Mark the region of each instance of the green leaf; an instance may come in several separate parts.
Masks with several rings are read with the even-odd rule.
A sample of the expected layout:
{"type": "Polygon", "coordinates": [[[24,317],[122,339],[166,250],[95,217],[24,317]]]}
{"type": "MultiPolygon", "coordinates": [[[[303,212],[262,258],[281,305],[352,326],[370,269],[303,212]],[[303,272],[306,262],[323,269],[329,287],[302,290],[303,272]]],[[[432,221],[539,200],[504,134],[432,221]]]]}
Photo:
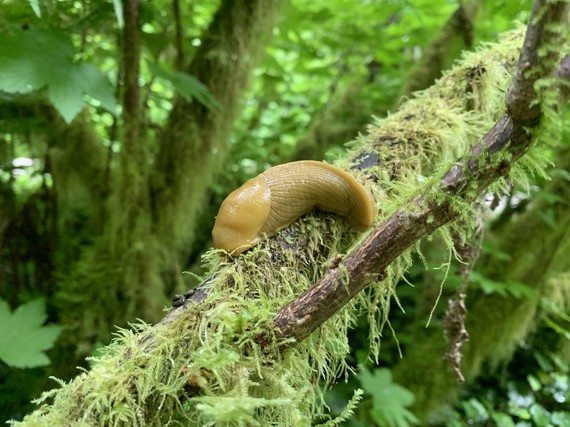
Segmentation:
{"type": "Polygon", "coordinates": [[[84,94],[99,101],[102,107],[110,112],[114,113],[116,105],[111,85],[101,72],[93,65],[84,63],[80,63],[65,67],[61,67],[59,72],[51,76],[48,88],[48,96],[50,100],[63,117],[66,122],[70,123],[76,115],[80,112],[84,105],[84,94]]]}
{"type": "Polygon", "coordinates": [[[171,80],[172,83],[182,96],[189,100],[195,98],[202,104],[211,110],[220,110],[221,105],[210,92],[208,88],[192,75],[180,72],[175,72],[171,80]]]}
{"type": "Polygon", "coordinates": [[[515,423],[514,422],[510,416],[504,413],[500,412],[495,412],[491,414],[491,417],[497,427],[515,427],[515,423]]]}
{"type": "Polygon", "coordinates": [[[555,426],[566,426],[570,425],[570,413],[566,412],[553,412],[551,419],[555,426]]]}
{"type": "Polygon", "coordinates": [[[59,70],[53,69],[54,73],[50,77],[48,88],[48,97],[50,101],[59,112],[66,122],[70,123],[73,119],[81,110],[84,104],[83,99],[83,88],[85,83],[81,78],[80,74],[74,65],[60,67],[59,70]]]}
{"type": "Polygon", "coordinates": [[[77,68],[79,73],[85,84],[84,87],[84,93],[90,97],[100,102],[101,106],[110,113],[115,114],[117,105],[113,87],[105,75],[97,67],[92,64],[86,63],[80,63],[77,68]]]}
{"type": "Polygon", "coordinates": [[[38,0],[29,0],[29,3],[35,15],[39,18],[41,18],[41,11],[38,0]]]}
{"type": "Polygon", "coordinates": [[[541,406],[537,404],[533,404],[530,408],[530,413],[534,422],[537,427],[546,427],[550,425],[549,420],[549,413],[541,406]]]}
{"type": "Polygon", "coordinates": [[[73,48],[69,36],[62,32],[53,30],[19,30],[12,33],[0,33],[0,90],[10,93],[27,93],[47,87],[47,94],[50,101],[68,124],[79,113],[85,104],[84,95],[88,95],[92,98],[98,100],[105,109],[114,114],[116,105],[112,87],[107,78],[94,65],[83,63],[74,63],[73,58],[73,48]]]}
{"type": "Polygon", "coordinates": [[[219,110],[221,105],[212,94],[206,86],[193,76],[189,74],[181,72],[176,72],[172,73],[165,70],[158,65],[159,64],[149,62],[148,65],[150,70],[159,77],[170,81],[179,94],[185,99],[189,101],[195,99],[206,107],[211,110],[219,110]]]}
{"type": "Polygon", "coordinates": [[[508,406],[508,410],[510,414],[519,418],[522,420],[530,420],[531,416],[527,408],[523,406],[519,406],[519,404],[514,402],[513,400],[510,400],[508,406]]]}
{"type": "Polygon", "coordinates": [[[543,222],[549,226],[553,229],[556,229],[556,222],[553,209],[549,208],[546,209],[541,211],[537,212],[538,217],[543,220],[543,222]]]}
{"type": "Polygon", "coordinates": [[[544,323],[550,328],[568,340],[570,340],[570,331],[559,325],[553,320],[548,316],[544,316],[543,319],[544,323]]]}
{"type": "Polygon", "coordinates": [[[50,362],[48,358],[43,352],[51,348],[62,330],[61,326],[42,326],[47,317],[44,298],[39,298],[18,307],[12,314],[6,301],[0,300],[0,359],[10,366],[18,368],[29,368],[48,365],[50,362]]]}
{"type": "Polygon", "coordinates": [[[570,323],[570,314],[565,313],[564,309],[559,307],[550,300],[544,297],[545,298],[541,298],[541,304],[545,309],[547,313],[551,314],[555,317],[570,323]]]}
{"type": "Polygon", "coordinates": [[[517,298],[532,298],[537,296],[537,290],[523,283],[512,280],[507,280],[506,282],[496,281],[488,278],[473,270],[471,277],[471,282],[480,286],[484,293],[489,294],[497,293],[498,294],[505,297],[509,294],[517,298]]]}
{"type": "Polygon", "coordinates": [[[554,169],[551,175],[554,177],[559,176],[566,180],[570,182],[570,172],[566,170],[562,169],[554,169]]]}
{"type": "Polygon", "coordinates": [[[471,398],[462,405],[464,408],[467,418],[476,422],[486,422],[489,418],[489,414],[487,410],[484,405],[475,398],[471,398]]]}
{"type": "Polygon", "coordinates": [[[538,379],[533,375],[529,375],[531,374],[527,375],[527,380],[532,390],[535,392],[539,391],[542,387],[542,385],[538,379]]]}
{"type": "Polygon", "coordinates": [[[372,373],[365,368],[361,368],[357,376],[364,390],[373,397],[373,407],[370,413],[375,422],[380,426],[401,427],[406,427],[420,423],[415,415],[407,409],[415,400],[414,394],[407,389],[397,384],[392,382],[392,375],[390,370],[383,368],[377,369],[372,373]]]}
{"type": "Polygon", "coordinates": [[[535,289],[523,283],[517,281],[511,280],[507,280],[505,283],[506,289],[510,294],[517,298],[523,297],[526,298],[532,298],[538,296],[538,291],[535,289]]]}
{"type": "Polygon", "coordinates": [[[483,245],[483,252],[490,255],[494,258],[499,261],[509,261],[512,259],[511,255],[502,251],[496,246],[488,242],[484,242],[483,245]]]}
{"type": "Polygon", "coordinates": [[[497,293],[502,296],[506,297],[507,293],[504,288],[504,284],[487,278],[483,276],[479,273],[477,271],[473,271],[471,275],[471,280],[473,283],[478,284],[485,294],[497,293]]]}
{"type": "Polygon", "coordinates": [[[568,204],[568,200],[555,193],[550,192],[543,190],[538,190],[533,192],[533,197],[539,198],[544,200],[547,202],[552,204],[557,203],[564,204],[568,204]]]}
{"type": "Polygon", "coordinates": [[[0,90],[10,93],[27,93],[40,89],[48,84],[53,68],[59,69],[64,64],[71,64],[73,52],[73,48],[69,37],[59,31],[39,30],[18,30],[11,33],[0,33],[0,73],[0,90]]]}
{"type": "Polygon", "coordinates": [[[113,0],[113,4],[117,21],[118,29],[122,29],[124,25],[124,20],[122,4],[120,0],[113,0]]]}

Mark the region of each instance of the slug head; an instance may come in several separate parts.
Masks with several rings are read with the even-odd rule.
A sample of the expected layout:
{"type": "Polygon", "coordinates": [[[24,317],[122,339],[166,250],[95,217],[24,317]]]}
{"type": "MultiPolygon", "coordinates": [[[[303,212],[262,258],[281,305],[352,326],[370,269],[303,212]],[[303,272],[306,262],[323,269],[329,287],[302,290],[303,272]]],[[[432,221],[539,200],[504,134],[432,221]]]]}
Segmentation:
{"type": "Polygon", "coordinates": [[[259,178],[253,178],[231,193],[222,204],[217,215],[212,233],[214,247],[224,249],[237,255],[257,244],[261,239],[260,232],[266,222],[269,215],[271,203],[271,192],[265,181],[259,178]]]}

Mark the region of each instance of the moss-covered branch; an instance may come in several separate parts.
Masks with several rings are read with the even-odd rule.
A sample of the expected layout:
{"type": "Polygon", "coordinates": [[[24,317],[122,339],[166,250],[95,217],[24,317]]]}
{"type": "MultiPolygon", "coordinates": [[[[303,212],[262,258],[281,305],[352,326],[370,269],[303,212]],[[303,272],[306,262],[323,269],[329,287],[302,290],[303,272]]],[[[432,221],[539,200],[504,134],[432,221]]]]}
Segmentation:
{"type": "MultiPolygon", "coordinates": [[[[504,283],[515,282],[523,283],[536,292],[526,297],[503,296],[495,293],[472,292],[469,297],[467,327],[470,337],[463,352],[462,369],[467,381],[472,381],[487,367],[495,367],[501,362],[510,360],[514,352],[529,333],[535,328],[537,311],[541,298],[546,298],[556,304],[565,305],[564,294],[568,292],[568,285],[548,285],[550,281],[568,270],[569,266],[567,249],[570,230],[570,213],[567,202],[570,197],[570,186],[565,178],[559,175],[544,190],[557,196],[555,201],[539,200],[527,211],[515,219],[491,239],[501,252],[511,255],[508,260],[482,260],[484,275],[490,279],[504,283]],[[555,228],[543,219],[542,214],[546,210],[550,211],[555,228]]],[[[461,386],[455,379],[442,356],[446,344],[441,332],[437,331],[423,331],[418,335],[414,345],[396,365],[393,370],[396,381],[412,391],[416,397],[413,409],[414,413],[423,420],[439,418],[458,396],[461,386]]],[[[558,167],[568,170],[570,166],[570,153],[567,149],[557,151],[558,167]]]]}
{"type": "MultiPolygon", "coordinates": [[[[514,162],[527,150],[532,140],[530,130],[540,125],[541,105],[533,101],[539,98],[534,87],[538,79],[550,76],[554,72],[555,58],[553,52],[547,49],[548,55],[538,55],[539,48],[560,43],[560,36],[555,32],[545,31],[548,26],[564,24],[567,16],[567,3],[559,2],[553,6],[537,1],[534,6],[522,51],[507,98],[506,112],[476,146],[445,173],[438,184],[425,186],[420,195],[409,200],[391,216],[383,222],[337,266],[331,269],[310,289],[279,312],[274,319],[282,337],[301,341],[325,321],[342,308],[358,293],[377,278],[392,262],[415,242],[442,226],[460,217],[464,208],[460,203],[471,203],[494,182],[507,175],[514,162]]],[[[567,70],[570,57],[565,57],[560,70],[567,70]]]]}

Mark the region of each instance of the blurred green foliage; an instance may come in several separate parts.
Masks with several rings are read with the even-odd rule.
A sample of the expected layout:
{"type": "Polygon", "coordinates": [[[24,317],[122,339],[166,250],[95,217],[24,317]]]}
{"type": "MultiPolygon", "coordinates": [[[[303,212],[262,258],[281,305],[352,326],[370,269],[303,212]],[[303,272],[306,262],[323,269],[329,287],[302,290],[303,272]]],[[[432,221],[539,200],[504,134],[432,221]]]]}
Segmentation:
{"type": "Polygon", "coordinates": [[[468,421],[470,425],[493,425],[501,427],[552,426],[570,426],[570,389],[568,365],[556,355],[551,353],[544,354],[538,348],[529,348],[519,350],[502,379],[487,378],[480,381],[469,390],[468,394],[449,416],[446,426],[455,427],[464,426],[468,421]]]}

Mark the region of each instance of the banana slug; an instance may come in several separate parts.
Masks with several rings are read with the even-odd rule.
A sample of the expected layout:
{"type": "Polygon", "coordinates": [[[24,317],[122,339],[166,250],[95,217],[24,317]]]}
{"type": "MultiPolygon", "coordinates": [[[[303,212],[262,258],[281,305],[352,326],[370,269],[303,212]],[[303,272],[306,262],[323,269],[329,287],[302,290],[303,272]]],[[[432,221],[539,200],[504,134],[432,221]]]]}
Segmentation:
{"type": "Polygon", "coordinates": [[[300,217],[314,208],[344,216],[351,226],[359,231],[366,231],[372,224],[376,214],[376,208],[370,192],[352,176],[343,170],[325,163],[314,161],[298,161],[280,165],[270,168],[232,192],[223,202],[216,217],[212,233],[214,247],[224,249],[234,255],[238,255],[256,245],[263,239],[274,235],[300,217]]]}

